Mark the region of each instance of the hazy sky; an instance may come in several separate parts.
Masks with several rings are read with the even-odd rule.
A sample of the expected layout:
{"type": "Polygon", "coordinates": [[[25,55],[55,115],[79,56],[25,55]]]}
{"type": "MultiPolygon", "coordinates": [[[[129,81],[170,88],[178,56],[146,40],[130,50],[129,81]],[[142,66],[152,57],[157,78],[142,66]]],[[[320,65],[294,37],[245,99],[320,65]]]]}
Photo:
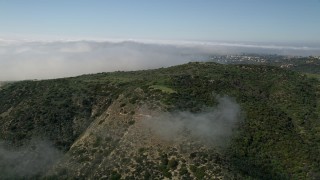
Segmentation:
{"type": "Polygon", "coordinates": [[[62,37],[85,38],[138,38],[155,39],[225,41],[281,42],[320,43],[320,0],[204,0],[0,0],[0,37],[30,37],[62,37]]]}
{"type": "Polygon", "coordinates": [[[0,81],[7,80],[42,79],[72,76],[88,73],[122,70],[133,70],[165,67],[195,61],[208,60],[209,55],[216,54],[258,53],[289,55],[320,55],[320,0],[0,0],[0,81]]]}

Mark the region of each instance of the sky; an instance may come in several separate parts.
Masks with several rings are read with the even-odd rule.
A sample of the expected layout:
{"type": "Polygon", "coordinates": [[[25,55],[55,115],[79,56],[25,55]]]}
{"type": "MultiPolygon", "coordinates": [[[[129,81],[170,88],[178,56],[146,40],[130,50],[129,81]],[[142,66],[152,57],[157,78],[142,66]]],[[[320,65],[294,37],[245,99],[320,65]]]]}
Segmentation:
{"type": "Polygon", "coordinates": [[[320,0],[270,0],[266,1],[254,0],[26,0],[0,0],[0,38],[13,38],[17,37],[32,38],[77,38],[81,39],[92,38],[156,39],[175,40],[221,41],[266,42],[320,44],[320,0]]]}

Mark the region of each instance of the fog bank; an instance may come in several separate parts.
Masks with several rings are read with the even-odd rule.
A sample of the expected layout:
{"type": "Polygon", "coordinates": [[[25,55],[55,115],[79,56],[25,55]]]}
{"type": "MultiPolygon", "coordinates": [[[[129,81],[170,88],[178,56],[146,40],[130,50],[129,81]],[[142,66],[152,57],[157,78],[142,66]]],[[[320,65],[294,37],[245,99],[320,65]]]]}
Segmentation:
{"type": "Polygon", "coordinates": [[[79,41],[7,41],[0,38],[0,81],[20,80],[31,79],[47,79],[74,76],[83,74],[123,70],[136,70],[165,67],[185,63],[192,61],[206,61],[210,55],[224,54],[249,53],[290,54],[288,55],[320,55],[320,48],[314,47],[289,46],[258,44],[230,43],[198,42],[192,42],[182,41],[178,42],[172,41],[79,41]]]}

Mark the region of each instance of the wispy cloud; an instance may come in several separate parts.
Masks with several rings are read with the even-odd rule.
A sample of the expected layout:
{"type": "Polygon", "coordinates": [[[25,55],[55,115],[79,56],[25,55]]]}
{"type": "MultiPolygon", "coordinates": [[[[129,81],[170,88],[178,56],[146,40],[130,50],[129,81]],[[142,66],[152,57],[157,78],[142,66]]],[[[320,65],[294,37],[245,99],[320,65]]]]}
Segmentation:
{"type": "Polygon", "coordinates": [[[204,112],[198,113],[184,112],[166,113],[162,113],[157,115],[153,117],[146,117],[142,122],[145,127],[149,129],[158,136],[163,139],[169,141],[175,141],[177,140],[186,134],[201,141],[204,144],[220,146],[222,147],[226,145],[229,139],[232,135],[234,133],[234,129],[238,126],[241,120],[241,112],[240,105],[236,103],[233,99],[227,96],[222,97],[217,98],[219,104],[214,108],[205,110],[204,112]]]}
{"type": "Polygon", "coordinates": [[[9,150],[4,142],[0,142],[0,179],[18,179],[25,178],[27,179],[37,175],[42,175],[56,162],[62,157],[62,153],[57,149],[50,143],[46,141],[42,141],[33,139],[29,144],[24,146],[17,149],[12,149],[12,146],[9,150]]]}

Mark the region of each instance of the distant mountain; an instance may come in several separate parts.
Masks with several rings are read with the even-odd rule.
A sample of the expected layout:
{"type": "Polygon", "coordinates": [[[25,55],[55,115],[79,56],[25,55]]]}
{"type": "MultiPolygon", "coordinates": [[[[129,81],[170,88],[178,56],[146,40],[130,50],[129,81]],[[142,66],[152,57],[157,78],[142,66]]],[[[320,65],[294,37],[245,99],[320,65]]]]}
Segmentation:
{"type": "Polygon", "coordinates": [[[152,70],[92,74],[69,78],[38,81],[22,81],[7,85],[0,92],[0,160],[0,178],[49,178],[66,179],[70,178],[91,179],[105,178],[110,179],[265,179],[320,179],[320,143],[319,98],[320,92],[318,80],[282,68],[260,65],[223,65],[215,63],[190,63],[182,65],[152,70]]]}

